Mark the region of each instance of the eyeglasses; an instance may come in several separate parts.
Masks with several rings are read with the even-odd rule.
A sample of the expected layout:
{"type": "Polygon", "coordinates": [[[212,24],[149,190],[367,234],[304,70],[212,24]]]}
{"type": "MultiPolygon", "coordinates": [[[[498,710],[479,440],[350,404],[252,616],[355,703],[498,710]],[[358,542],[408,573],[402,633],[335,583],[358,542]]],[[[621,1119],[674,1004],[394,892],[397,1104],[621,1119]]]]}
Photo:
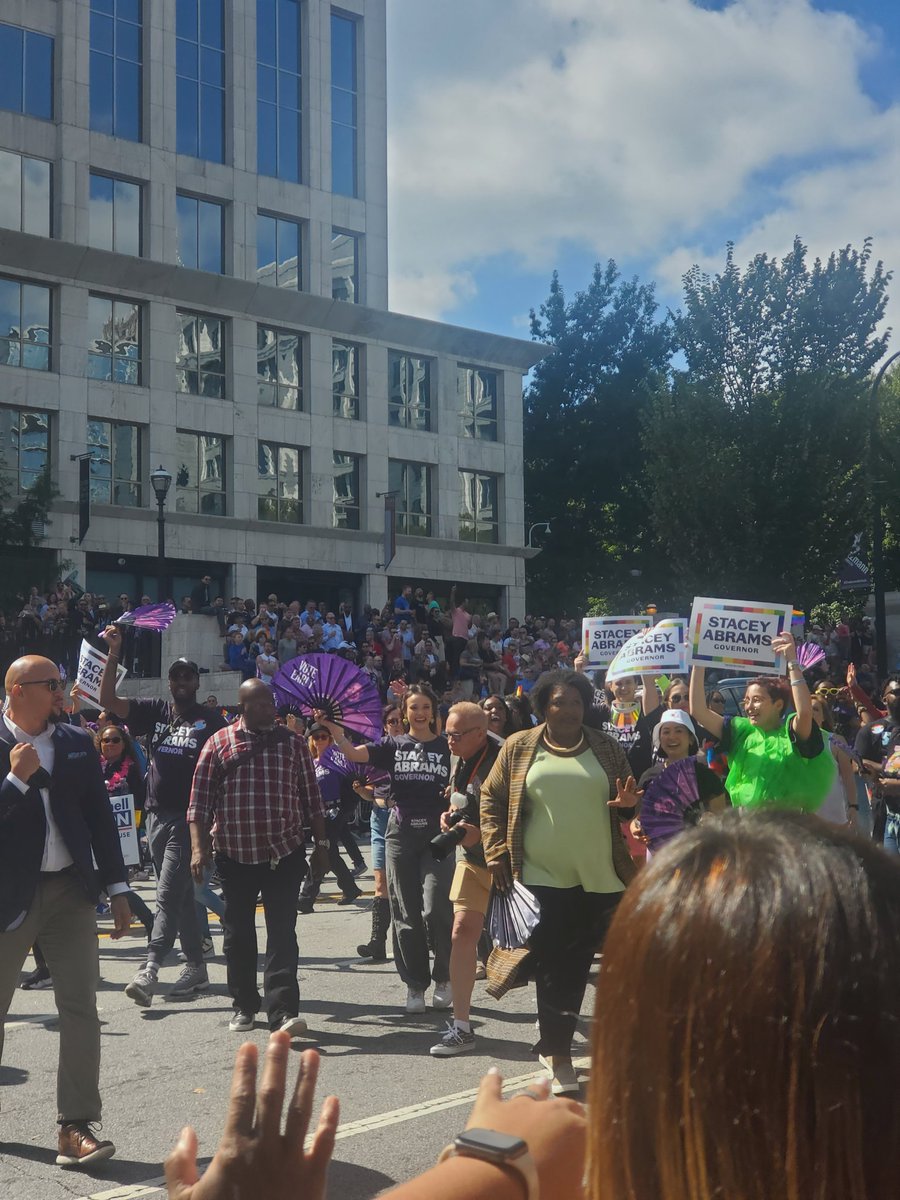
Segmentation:
{"type": "Polygon", "coordinates": [[[688,696],[685,694],[673,694],[669,696],[669,703],[684,703],[688,701],[688,696]]]}
{"type": "Polygon", "coordinates": [[[104,737],[100,739],[102,744],[119,744],[123,742],[123,739],[119,736],[112,737],[104,737]]]}
{"type": "Polygon", "coordinates": [[[58,679],[40,679],[42,680],[21,681],[20,686],[45,686],[49,692],[54,693],[63,690],[64,686],[63,682],[58,679]]]}
{"type": "Polygon", "coordinates": [[[476,730],[477,727],[470,727],[469,729],[456,732],[446,731],[445,735],[447,740],[450,741],[457,740],[476,730]]]}

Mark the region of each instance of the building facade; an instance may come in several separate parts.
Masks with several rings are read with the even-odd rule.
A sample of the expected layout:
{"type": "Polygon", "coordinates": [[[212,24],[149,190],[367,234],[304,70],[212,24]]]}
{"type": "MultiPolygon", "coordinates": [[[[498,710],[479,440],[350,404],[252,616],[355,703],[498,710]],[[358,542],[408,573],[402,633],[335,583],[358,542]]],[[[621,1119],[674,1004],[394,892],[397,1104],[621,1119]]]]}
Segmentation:
{"type": "Polygon", "coordinates": [[[48,465],[59,490],[45,544],[92,592],[158,595],[157,506],[148,475],[160,465],[174,476],[166,507],[164,588],[177,599],[206,571],[226,594],[383,604],[401,580],[419,582],[445,597],[451,585],[511,615],[524,607],[522,376],[543,350],[529,343],[392,313],[387,305],[386,0],[158,0],[0,0],[0,369],[0,466],[13,494],[22,494],[48,465]],[[90,528],[79,542],[78,455],[90,454],[90,528]],[[384,569],[384,493],[396,502],[396,557],[384,569]]]}

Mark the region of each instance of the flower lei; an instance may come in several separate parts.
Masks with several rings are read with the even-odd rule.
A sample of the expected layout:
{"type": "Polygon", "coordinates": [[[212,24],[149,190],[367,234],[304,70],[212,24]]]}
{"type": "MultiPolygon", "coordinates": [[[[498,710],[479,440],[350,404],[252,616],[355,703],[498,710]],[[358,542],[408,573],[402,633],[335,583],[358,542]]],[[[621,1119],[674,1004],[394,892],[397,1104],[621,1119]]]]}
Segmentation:
{"type": "Polygon", "coordinates": [[[123,755],[118,769],[111,774],[106,780],[107,791],[110,795],[114,794],[117,789],[123,786],[127,786],[127,777],[133,761],[128,755],[123,755]]]}

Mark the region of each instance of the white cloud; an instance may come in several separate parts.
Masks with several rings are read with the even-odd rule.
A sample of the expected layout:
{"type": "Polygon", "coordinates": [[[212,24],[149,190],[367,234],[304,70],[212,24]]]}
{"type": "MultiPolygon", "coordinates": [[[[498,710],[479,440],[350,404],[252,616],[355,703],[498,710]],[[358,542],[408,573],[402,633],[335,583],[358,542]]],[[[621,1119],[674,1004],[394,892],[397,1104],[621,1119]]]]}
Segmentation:
{"type": "Polygon", "coordinates": [[[657,261],[668,278],[714,247],[703,243],[710,225],[755,250],[787,248],[795,231],[825,250],[873,233],[879,255],[900,259],[890,220],[898,189],[897,112],[880,113],[859,84],[859,70],[873,46],[859,24],[844,14],[818,11],[806,0],[740,0],[717,12],[682,0],[457,0],[392,0],[389,47],[392,307],[444,316],[472,295],[474,270],[493,255],[510,255],[526,268],[550,273],[562,249],[575,243],[593,257],[657,261]]]}

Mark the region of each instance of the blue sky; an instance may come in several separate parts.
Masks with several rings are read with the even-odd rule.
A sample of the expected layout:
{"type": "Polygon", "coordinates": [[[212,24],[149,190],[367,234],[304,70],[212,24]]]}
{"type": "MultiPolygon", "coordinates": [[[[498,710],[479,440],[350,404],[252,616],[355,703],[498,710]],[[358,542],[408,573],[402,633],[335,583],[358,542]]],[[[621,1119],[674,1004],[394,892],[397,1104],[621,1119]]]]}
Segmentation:
{"type": "MultiPolygon", "coordinates": [[[[587,284],[594,262],[614,258],[625,275],[656,281],[661,306],[678,306],[681,274],[695,261],[714,271],[721,265],[726,241],[734,241],[742,263],[761,250],[780,257],[799,233],[814,255],[873,236],[876,257],[900,272],[900,0],[452,0],[387,0],[391,308],[527,338],[527,312],[545,298],[554,267],[569,294],[587,284]]],[[[900,277],[888,317],[900,346],[900,277]]]]}

